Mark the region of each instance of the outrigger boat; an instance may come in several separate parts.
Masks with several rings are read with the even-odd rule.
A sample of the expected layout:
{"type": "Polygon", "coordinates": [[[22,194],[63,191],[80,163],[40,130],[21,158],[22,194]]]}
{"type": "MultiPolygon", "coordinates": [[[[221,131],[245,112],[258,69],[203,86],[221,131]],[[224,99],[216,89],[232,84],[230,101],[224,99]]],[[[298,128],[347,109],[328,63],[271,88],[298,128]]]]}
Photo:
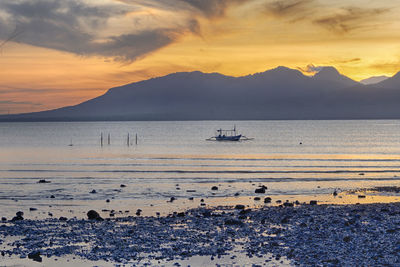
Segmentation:
{"type": "Polygon", "coordinates": [[[241,135],[243,134],[237,134],[236,127],[235,125],[234,128],[231,130],[224,130],[221,128],[217,130],[217,132],[216,136],[210,138],[205,140],[212,141],[234,141],[247,140],[251,140],[254,138],[246,138],[248,137],[241,135]]]}

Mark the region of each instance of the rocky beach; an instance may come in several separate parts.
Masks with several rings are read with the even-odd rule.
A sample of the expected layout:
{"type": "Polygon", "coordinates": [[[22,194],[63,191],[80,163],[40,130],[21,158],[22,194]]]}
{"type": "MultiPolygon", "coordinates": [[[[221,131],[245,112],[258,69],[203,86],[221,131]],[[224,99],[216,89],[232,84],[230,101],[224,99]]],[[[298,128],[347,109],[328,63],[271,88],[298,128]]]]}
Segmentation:
{"type": "Polygon", "coordinates": [[[29,266],[29,262],[41,262],[51,258],[75,257],[82,260],[112,264],[143,265],[154,265],[197,266],[190,260],[199,256],[207,257],[212,264],[219,265],[240,264],[239,257],[247,257],[247,263],[255,262],[254,266],[260,265],[325,266],[398,266],[400,262],[400,203],[339,205],[320,205],[314,202],[303,204],[285,202],[277,206],[267,206],[253,209],[244,205],[197,208],[164,216],[132,216],[104,219],[95,211],[88,212],[88,219],[68,218],[64,217],[39,220],[23,219],[23,214],[19,213],[11,220],[3,220],[0,226],[1,257],[2,261],[18,257],[29,266]]]}

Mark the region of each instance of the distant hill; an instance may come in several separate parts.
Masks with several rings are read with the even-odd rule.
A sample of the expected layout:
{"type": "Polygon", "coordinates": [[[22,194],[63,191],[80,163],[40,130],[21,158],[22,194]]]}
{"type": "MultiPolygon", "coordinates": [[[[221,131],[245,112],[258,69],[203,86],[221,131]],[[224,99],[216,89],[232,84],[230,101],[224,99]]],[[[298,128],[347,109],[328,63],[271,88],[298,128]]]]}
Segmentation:
{"type": "Polygon", "coordinates": [[[300,71],[283,67],[279,67],[268,71],[240,77],[231,77],[216,73],[188,72],[175,73],[164,76],[109,89],[105,94],[77,105],[41,112],[4,116],[0,116],[0,121],[41,121],[134,120],[248,120],[271,119],[371,119],[400,118],[400,74],[374,85],[363,85],[341,74],[332,67],[325,67],[318,73],[312,77],[303,75],[300,71]]]}
{"type": "Polygon", "coordinates": [[[367,85],[376,84],[385,80],[389,78],[390,77],[384,76],[372,76],[372,77],[365,79],[364,79],[359,82],[365,85],[367,85]]]}

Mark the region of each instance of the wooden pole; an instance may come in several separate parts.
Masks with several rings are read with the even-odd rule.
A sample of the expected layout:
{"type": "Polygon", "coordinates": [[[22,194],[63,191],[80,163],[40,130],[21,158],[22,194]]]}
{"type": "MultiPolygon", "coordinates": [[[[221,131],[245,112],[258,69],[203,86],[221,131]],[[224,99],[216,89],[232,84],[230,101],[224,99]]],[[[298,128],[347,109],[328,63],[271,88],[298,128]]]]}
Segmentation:
{"type": "Polygon", "coordinates": [[[110,145],[110,132],[108,135],[108,145],[110,145]]]}
{"type": "Polygon", "coordinates": [[[103,146],[103,133],[101,131],[101,141],[100,139],[101,143],[101,146],[103,146]]]}
{"type": "Polygon", "coordinates": [[[127,141],[127,145],[128,147],[130,142],[129,141],[129,134],[128,132],[127,141]]]}
{"type": "Polygon", "coordinates": [[[136,132],[135,142],[136,146],[138,143],[138,137],[136,132]]]}

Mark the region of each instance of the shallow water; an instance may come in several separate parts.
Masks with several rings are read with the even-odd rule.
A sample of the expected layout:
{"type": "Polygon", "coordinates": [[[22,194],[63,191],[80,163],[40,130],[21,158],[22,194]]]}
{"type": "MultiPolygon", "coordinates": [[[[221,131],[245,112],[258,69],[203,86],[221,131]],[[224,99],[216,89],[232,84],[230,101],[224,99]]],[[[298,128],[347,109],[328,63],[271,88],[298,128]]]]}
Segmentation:
{"type": "Polygon", "coordinates": [[[360,120],[354,121],[234,121],[158,122],[90,122],[0,123],[0,216],[12,216],[18,210],[24,210],[28,217],[46,217],[49,211],[66,216],[84,216],[84,211],[91,207],[98,209],[135,210],[139,207],[149,214],[168,210],[166,201],[171,197],[176,197],[179,208],[199,205],[199,198],[208,198],[207,204],[227,203],[224,198],[240,194],[239,200],[253,202],[254,190],[260,183],[268,186],[267,195],[282,198],[294,196],[316,198],[330,194],[337,188],[343,190],[379,186],[400,186],[400,120],[360,120]],[[219,128],[231,128],[235,124],[241,133],[255,140],[239,142],[221,142],[205,141],[219,128]],[[26,212],[29,207],[36,207],[39,211],[31,213],[26,212]],[[51,183],[42,184],[36,183],[41,179],[45,179],[51,183]],[[219,187],[218,191],[209,190],[215,185],[219,187]],[[103,132],[103,147],[99,142],[103,132]],[[194,201],[187,201],[188,197],[195,197],[194,201]],[[127,142],[128,132],[130,136],[128,147],[127,142]],[[108,145],[108,134],[110,134],[110,145],[108,145]],[[134,140],[137,133],[138,145],[134,140]],[[93,188],[97,193],[91,195],[93,188]]]}

